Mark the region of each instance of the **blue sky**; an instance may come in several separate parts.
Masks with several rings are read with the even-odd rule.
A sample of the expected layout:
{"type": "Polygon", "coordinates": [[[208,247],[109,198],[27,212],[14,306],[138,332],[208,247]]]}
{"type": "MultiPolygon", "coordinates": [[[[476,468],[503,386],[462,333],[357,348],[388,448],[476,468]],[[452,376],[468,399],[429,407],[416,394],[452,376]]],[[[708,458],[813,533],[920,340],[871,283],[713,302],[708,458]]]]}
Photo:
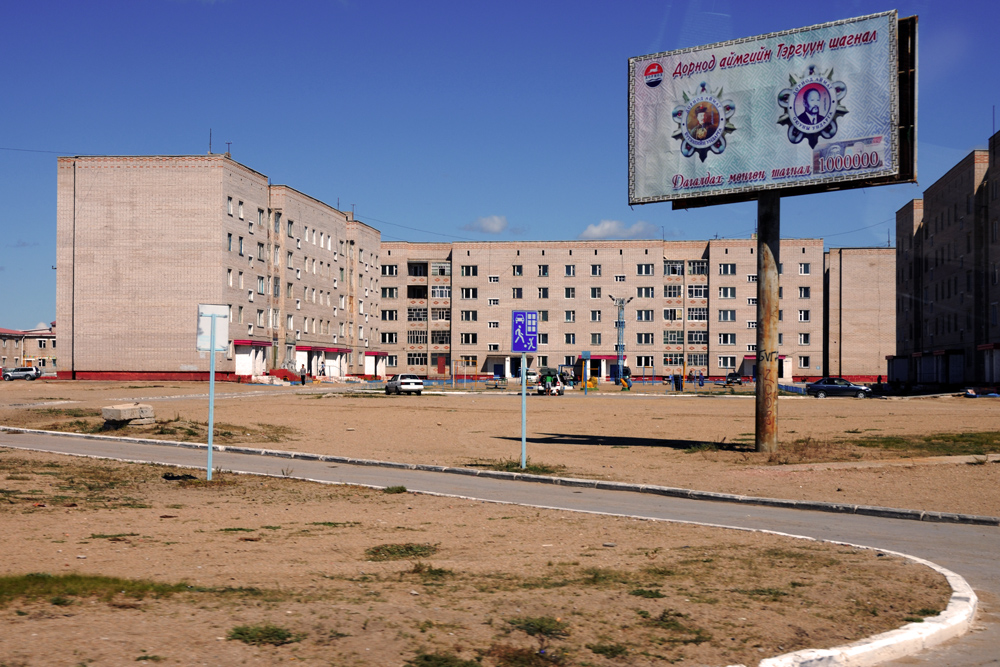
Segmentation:
{"type": "Polygon", "coordinates": [[[4,121],[0,135],[0,179],[5,207],[0,224],[0,328],[26,328],[55,319],[56,158],[76,154],[197,154],[207,152],[211,127],[214,152],[224,152],[229,141],[234,159],[339,208],[380,229],[385,240],[547,240],[591,237],[693,239],[750,236],[755,227],[755,203],[676,212],[666,203],[629,207],[627,184],[627,58],[895,9],[903,16],[920,15],[918,183],[782,199],[782,237],[824,237],[828,247],[886,245],[896,209],[916,197],[973,148],[984,147],[992,130],[992,107],[1000,104],[1000,74],[993,54],[1000,4],[984,0],[950,3],[932,1],[803,3],[799,1],[597,2],[593,0],[489,3],[469,1],[137,0],[88,2],[39,0],[6,4],[0,54],[4,121]]]}

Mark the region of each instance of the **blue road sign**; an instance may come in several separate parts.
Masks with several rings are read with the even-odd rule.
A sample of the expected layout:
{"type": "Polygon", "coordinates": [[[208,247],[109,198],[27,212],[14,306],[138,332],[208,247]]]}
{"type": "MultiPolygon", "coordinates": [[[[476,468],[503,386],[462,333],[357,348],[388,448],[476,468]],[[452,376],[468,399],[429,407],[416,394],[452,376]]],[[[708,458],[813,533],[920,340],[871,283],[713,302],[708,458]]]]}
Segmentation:
{"type": "Polygon", "coordinates": [[[538,321],[538,316],[537,311],[512,311],[512,332],[511,339],[513,352],[532,352],[537,351],[538,321]]]}

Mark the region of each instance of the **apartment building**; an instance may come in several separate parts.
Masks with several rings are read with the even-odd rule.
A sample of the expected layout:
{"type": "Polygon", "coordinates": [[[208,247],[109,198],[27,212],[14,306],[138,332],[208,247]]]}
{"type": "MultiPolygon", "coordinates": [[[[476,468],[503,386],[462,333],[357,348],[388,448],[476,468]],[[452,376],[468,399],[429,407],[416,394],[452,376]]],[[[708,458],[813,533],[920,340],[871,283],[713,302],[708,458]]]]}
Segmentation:
{"type": "Polygon", "coordinates": [[[824,328],[825,374],[857,381],[869,381],[880,376],[887,380],[886,358],[895,352],[897,329],[896,324],[896,285],[895,280],[896,252],[894,248],[864,248],[832,248],[825,255],[825,321],[828,325],[824,328]]]}
{"type": "Polygon", "coordinates": [[[272,368],[307,369],[313,374],[342,375],[381,372],[377,352],[378,324],[367,321],[378,310],[379,232],[328,205],[284,185],[270,185],[268,177],[233,160],[227,153],[195,156],[127,156],[59,157],[58,164],[57,257],[57,315],[61,353],[60,377],[83,379],[147,377],[203,380],[209,375],[208,354],[194,349],[198,304],[226,304],[229,308],[229,346],[215,366],[222,377],[259,375],[272,368]]]}
{"type": "MultiPolygon", "coordinates": [[[[618,332],[616,299],[627,300],[624,315],[625,356],[635,376],[659,377],[676,373],[717,377],[735,370],[749,376],[756,371],[756,240],[698,241],[594,241],[411,243],[382,243],[381,296],[381,345],[387,353],[387,372],[411,372],[437,379],[453,374],[519,376],[520,354],[511,353],[510,318],[513,309],[539,312],[538,350],[526,359],[529,367],[573,365],[584,350],[590,352],[593,374],[607,377],[617,359],[618,332]]],[[[779,341],[782,378],[820,376],[823,359],[823,240],[809,239],[782,242],[782,300],[790,307],[782,309],[779,341]]]]}
{"type": "Polygon", "coordinates": [[[0,367],[9,368],[27,366],[37,366],[47,373],[57,371],[56,323],[52,322],[49,327],[24,330],[19,330],[0,328],[0,367]]]}
{"type": "Polygon", "coordinates": [[[910,202],[896,213],[897,259],[897,311],[900,315],[895,353],[889,360],[892,379],[904,383],[947,385],[981,382],[996,382],[1000,377],[1000,366],[996,351],[1000,346],[1000,328],[997,323],[997,302],[1000,298],[997,268],[1000,257],[1000,225],[997,221],[996,153],[998,140],[995,134],[990,143],[990,150],[974,150],[925,191],[923,199],[910,202]]]}

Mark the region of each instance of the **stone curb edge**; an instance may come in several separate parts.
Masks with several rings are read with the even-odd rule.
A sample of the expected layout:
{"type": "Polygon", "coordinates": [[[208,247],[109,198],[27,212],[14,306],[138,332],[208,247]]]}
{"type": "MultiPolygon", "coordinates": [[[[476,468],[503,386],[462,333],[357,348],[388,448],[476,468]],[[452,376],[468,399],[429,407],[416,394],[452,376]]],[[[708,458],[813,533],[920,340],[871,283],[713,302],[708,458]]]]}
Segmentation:
{"type": "MultiPolygon", "coordinates": [[[[860,515],[919,521],[991,526],[1000,526],[1000,517],[986,516],[814,501],[803,501],[747,496],[644,484],[557,477],[514,472],[483,470],[425,464],[414,464],[248,447],[214,445],[215,451],[293,459],[313,460],[326,462],[463,475],[603,490],[636,492],[688,499],[860,515]]],[[[206,449],[208,444],[176,441],[72,433],[0,426],[0,431],[41,434],[199,449],[206,449]]]]}
{"type": "MultiPolygon", "coordinates": [[[[963,577],[930,561],[902,553],[849,543],[824,540],[761,529],[737,528],[738,529],[832,543],[894,555],[928,567],[945,577],[952,589],[948,607],[937,616],[849,644],[828,649],[806,649],[762,660],[757,667],[869,667],[911,655],[962,635],[970,629],[978,607],[978,598],[963,577]]],[[[745,497],[632,484],[561,478],[547,478],[542,476],[417,464],[406,464],[263,449],[219,446],[218,450],[291,459],[313,460],[417,470],[442,472],[606,489],[648,492],[651,488],[677,492],[679,497],[700,497],[709,500],[747,502],[762,499],[775,506],[792,503],[791,507],[806,508],[807,503],[745,497]]],[[[165,445],[194,449],[207,448],[205,444],[46,431],[0,426],[0,432],[40,433],[90,439],[165,445]]],[[[870,514],[897,518],[915,518],[895,514],[910,511],[868,507],[872,510],[886,510],[890,514],[870,514]]],[[[995,526],[998,520],[992,517],[972,517],[976,519],[991,520],[995,526]]],[[[728,667],[746,667],[741,664],[728,667]]],[[[814,503],[821,505],[833,505],[828,503],[814,503]]],[[[958,517],[971,515],[948,515],[958,517]]]]}

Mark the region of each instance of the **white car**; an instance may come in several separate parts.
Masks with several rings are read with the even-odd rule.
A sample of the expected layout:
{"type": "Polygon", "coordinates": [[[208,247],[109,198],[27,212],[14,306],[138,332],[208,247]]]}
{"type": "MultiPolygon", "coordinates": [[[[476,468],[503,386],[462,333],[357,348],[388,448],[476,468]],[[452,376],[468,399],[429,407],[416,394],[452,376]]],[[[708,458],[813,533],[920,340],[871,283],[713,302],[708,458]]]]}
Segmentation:
{"type": "Polygon", "coordinates": [[[413,374],[398,374],[393,376],[386,384],[385,391],[386,395],[406,393],[415,393],[419,396],[423,389],[423,383],[421,378],[413,374]]]}

